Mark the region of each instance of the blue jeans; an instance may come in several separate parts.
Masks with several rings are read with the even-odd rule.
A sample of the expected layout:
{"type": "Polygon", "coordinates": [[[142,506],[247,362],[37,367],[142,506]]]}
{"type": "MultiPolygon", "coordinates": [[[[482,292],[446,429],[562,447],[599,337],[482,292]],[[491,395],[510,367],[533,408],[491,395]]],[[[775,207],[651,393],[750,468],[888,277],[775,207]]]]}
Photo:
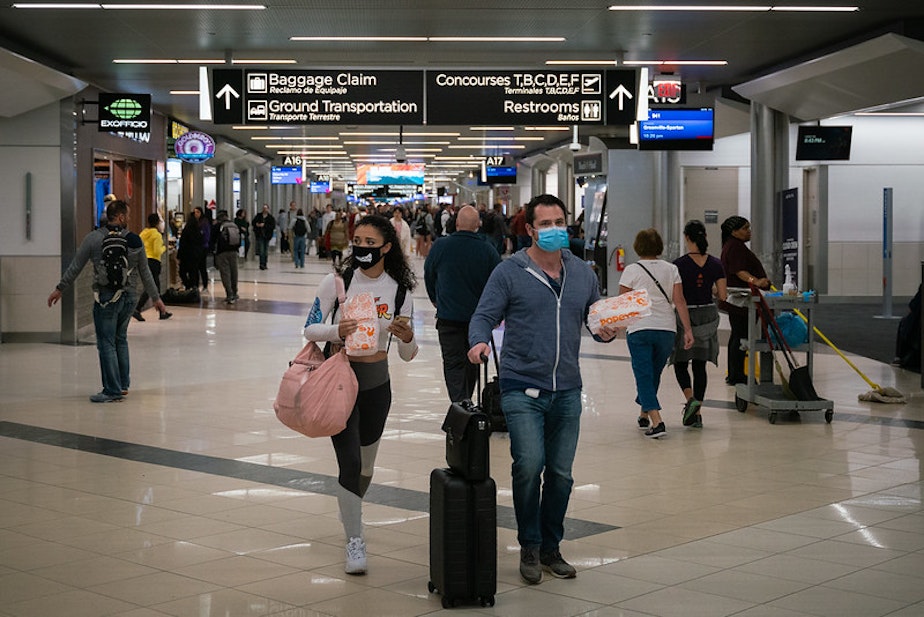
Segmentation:
{"type": "Polygon", "coordinates": [[[582,408],[580,388],[556,392],[541,392],[538,398],[530,398],[522,390],[503,392],[502,404],[507,421],[512,459],[512,483],[514,507],[518,528],[518,542],[525,547],[539,547],[541,554],[558,550],[564,531],[563,523],[573,485],[572,466],[578,441],[582,408]]]}
{"type": "Polygon", "coordinates": [[[295,267],[303,267],[304,265],[305,254],[307,246],[307,236],[299,236],[293,234],[293,259],[295,267]]]}
{"type": "Polygon", "coordinates": [[[261,237],[257,237],[255,251],[259,259],[260,268],[266,268],[267,266],[268,251],[269,245],[269,239],[261,237]]]}
{"type": "Polygon", "coordinates": [[[99,292],[100,301],[93,304],[93,314],[102,381],[103,393],[113,396],[121,396],[121,392],[130,388],[130,365],[127,335],[128,326],[137,301],[136,295],[125,290],[119,299],[102,306],[100,302],[106,302],[113,296],[112,292],[104,289],[99,292]]]}
{"type": "Polygon", "coordinates": [[[674,346],[675,332],[659,330],[640,330],[627,335],[627,341],[631,359],[631,364],[637,387],[637,396],[636,401],[644,412],[661,409],[657,396],[662,372],[666,365],[674,346]]]}

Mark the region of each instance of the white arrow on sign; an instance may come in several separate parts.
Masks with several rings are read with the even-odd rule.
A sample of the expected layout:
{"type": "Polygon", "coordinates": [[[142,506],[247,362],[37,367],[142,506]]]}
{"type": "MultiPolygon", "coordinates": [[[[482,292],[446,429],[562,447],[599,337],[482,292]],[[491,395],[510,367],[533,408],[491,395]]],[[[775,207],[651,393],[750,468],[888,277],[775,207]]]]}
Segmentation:
{"type": "Polygon", "coordinates": [[[624,85],[620,84],[614,91],[610,93],[609,98],[612,99],[619,97],[618,104],[619,111],[623,111],[624,107],[624,101],[627,96],[629,100],[630,99],[634,98],[633,95],[624,85]]]}
{"type": "Polygon", "coordinates": [[[219,91],[215,96],[215,98],[220,99],[223,97],[225,98],[225,109],[230,110],[231,101],[231,97],[240,98],[240,95],[232,88],[230,84],[225,84],[225,86],[219,90],[219,91]]]}

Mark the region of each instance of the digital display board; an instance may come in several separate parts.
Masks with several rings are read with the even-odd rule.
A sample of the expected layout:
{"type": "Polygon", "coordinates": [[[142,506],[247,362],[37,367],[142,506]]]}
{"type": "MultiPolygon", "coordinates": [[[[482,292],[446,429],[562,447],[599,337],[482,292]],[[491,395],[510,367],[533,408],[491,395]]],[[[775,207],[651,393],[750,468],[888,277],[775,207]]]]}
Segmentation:
{"type": "Polygon", "coordinates": [[[285,167],[273,166],[271,169],[271,184],[300,184],[303,182],[302,177],[302,167],[285,167]]]}
{"type": "Polygon", "coordinates": [[[370,185],[424,185],[424,164],[396,164],[363,164],[357,165],[357,184],[370,185]]]}
{"type": "Polygon", "coordinates": [[[650,109],[648,120],[639,122],[639,150],[712,150],[714,142],[714,111],[711,107],[697,109],[650,109]]]}
{"type": "Polygon", "coordinates": [[[330,181],[322,181],[312,180],[310,184],[310,193],[314,193],[325,194],[330,192],[330,181]]]}
{"type": "Polygon", "coordinates": [[[516,184],[517,178],[517,170],[516,166],[485,166],[482,176],[480,179],[480,184],[490,185],[499,184],[516,184]]]}
{"type": "Polygon", "coordinates": [[[850,156],[852,133],[852,126],[799,126],[796,151],[796,160],[849,160],[850,156]]]}

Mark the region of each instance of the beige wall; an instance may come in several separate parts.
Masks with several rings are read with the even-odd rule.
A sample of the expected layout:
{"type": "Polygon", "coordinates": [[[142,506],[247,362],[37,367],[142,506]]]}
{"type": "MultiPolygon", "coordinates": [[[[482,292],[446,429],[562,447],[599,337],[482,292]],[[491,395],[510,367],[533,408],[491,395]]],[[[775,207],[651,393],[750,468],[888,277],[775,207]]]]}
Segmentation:
{"type": "MultiPolygon", "coordinates": [[[[882,247],[881,242],[828,242],[829,282],[828,296],[861,296],[882,297],[882,247]]],[[[895,242],[893,248],[893,264],[892,268],[893,296],[899,297],[914,296],[921,281],[921,263],[924,258],[924,243],[902,242],[895,242]]]]}

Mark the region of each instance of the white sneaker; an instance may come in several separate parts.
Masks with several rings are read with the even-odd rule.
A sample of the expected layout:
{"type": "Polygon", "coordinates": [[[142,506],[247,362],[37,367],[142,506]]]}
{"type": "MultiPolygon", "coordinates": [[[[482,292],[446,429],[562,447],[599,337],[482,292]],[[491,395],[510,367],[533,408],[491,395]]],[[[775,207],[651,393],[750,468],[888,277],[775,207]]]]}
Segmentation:
{"type": "Polygon", "coordinates": [[[366,573],[366,547],[364,541],[361,537],[351,537],[346,546],[346,558],[345,573],[353,575],[361,575],[366,573]]]}

